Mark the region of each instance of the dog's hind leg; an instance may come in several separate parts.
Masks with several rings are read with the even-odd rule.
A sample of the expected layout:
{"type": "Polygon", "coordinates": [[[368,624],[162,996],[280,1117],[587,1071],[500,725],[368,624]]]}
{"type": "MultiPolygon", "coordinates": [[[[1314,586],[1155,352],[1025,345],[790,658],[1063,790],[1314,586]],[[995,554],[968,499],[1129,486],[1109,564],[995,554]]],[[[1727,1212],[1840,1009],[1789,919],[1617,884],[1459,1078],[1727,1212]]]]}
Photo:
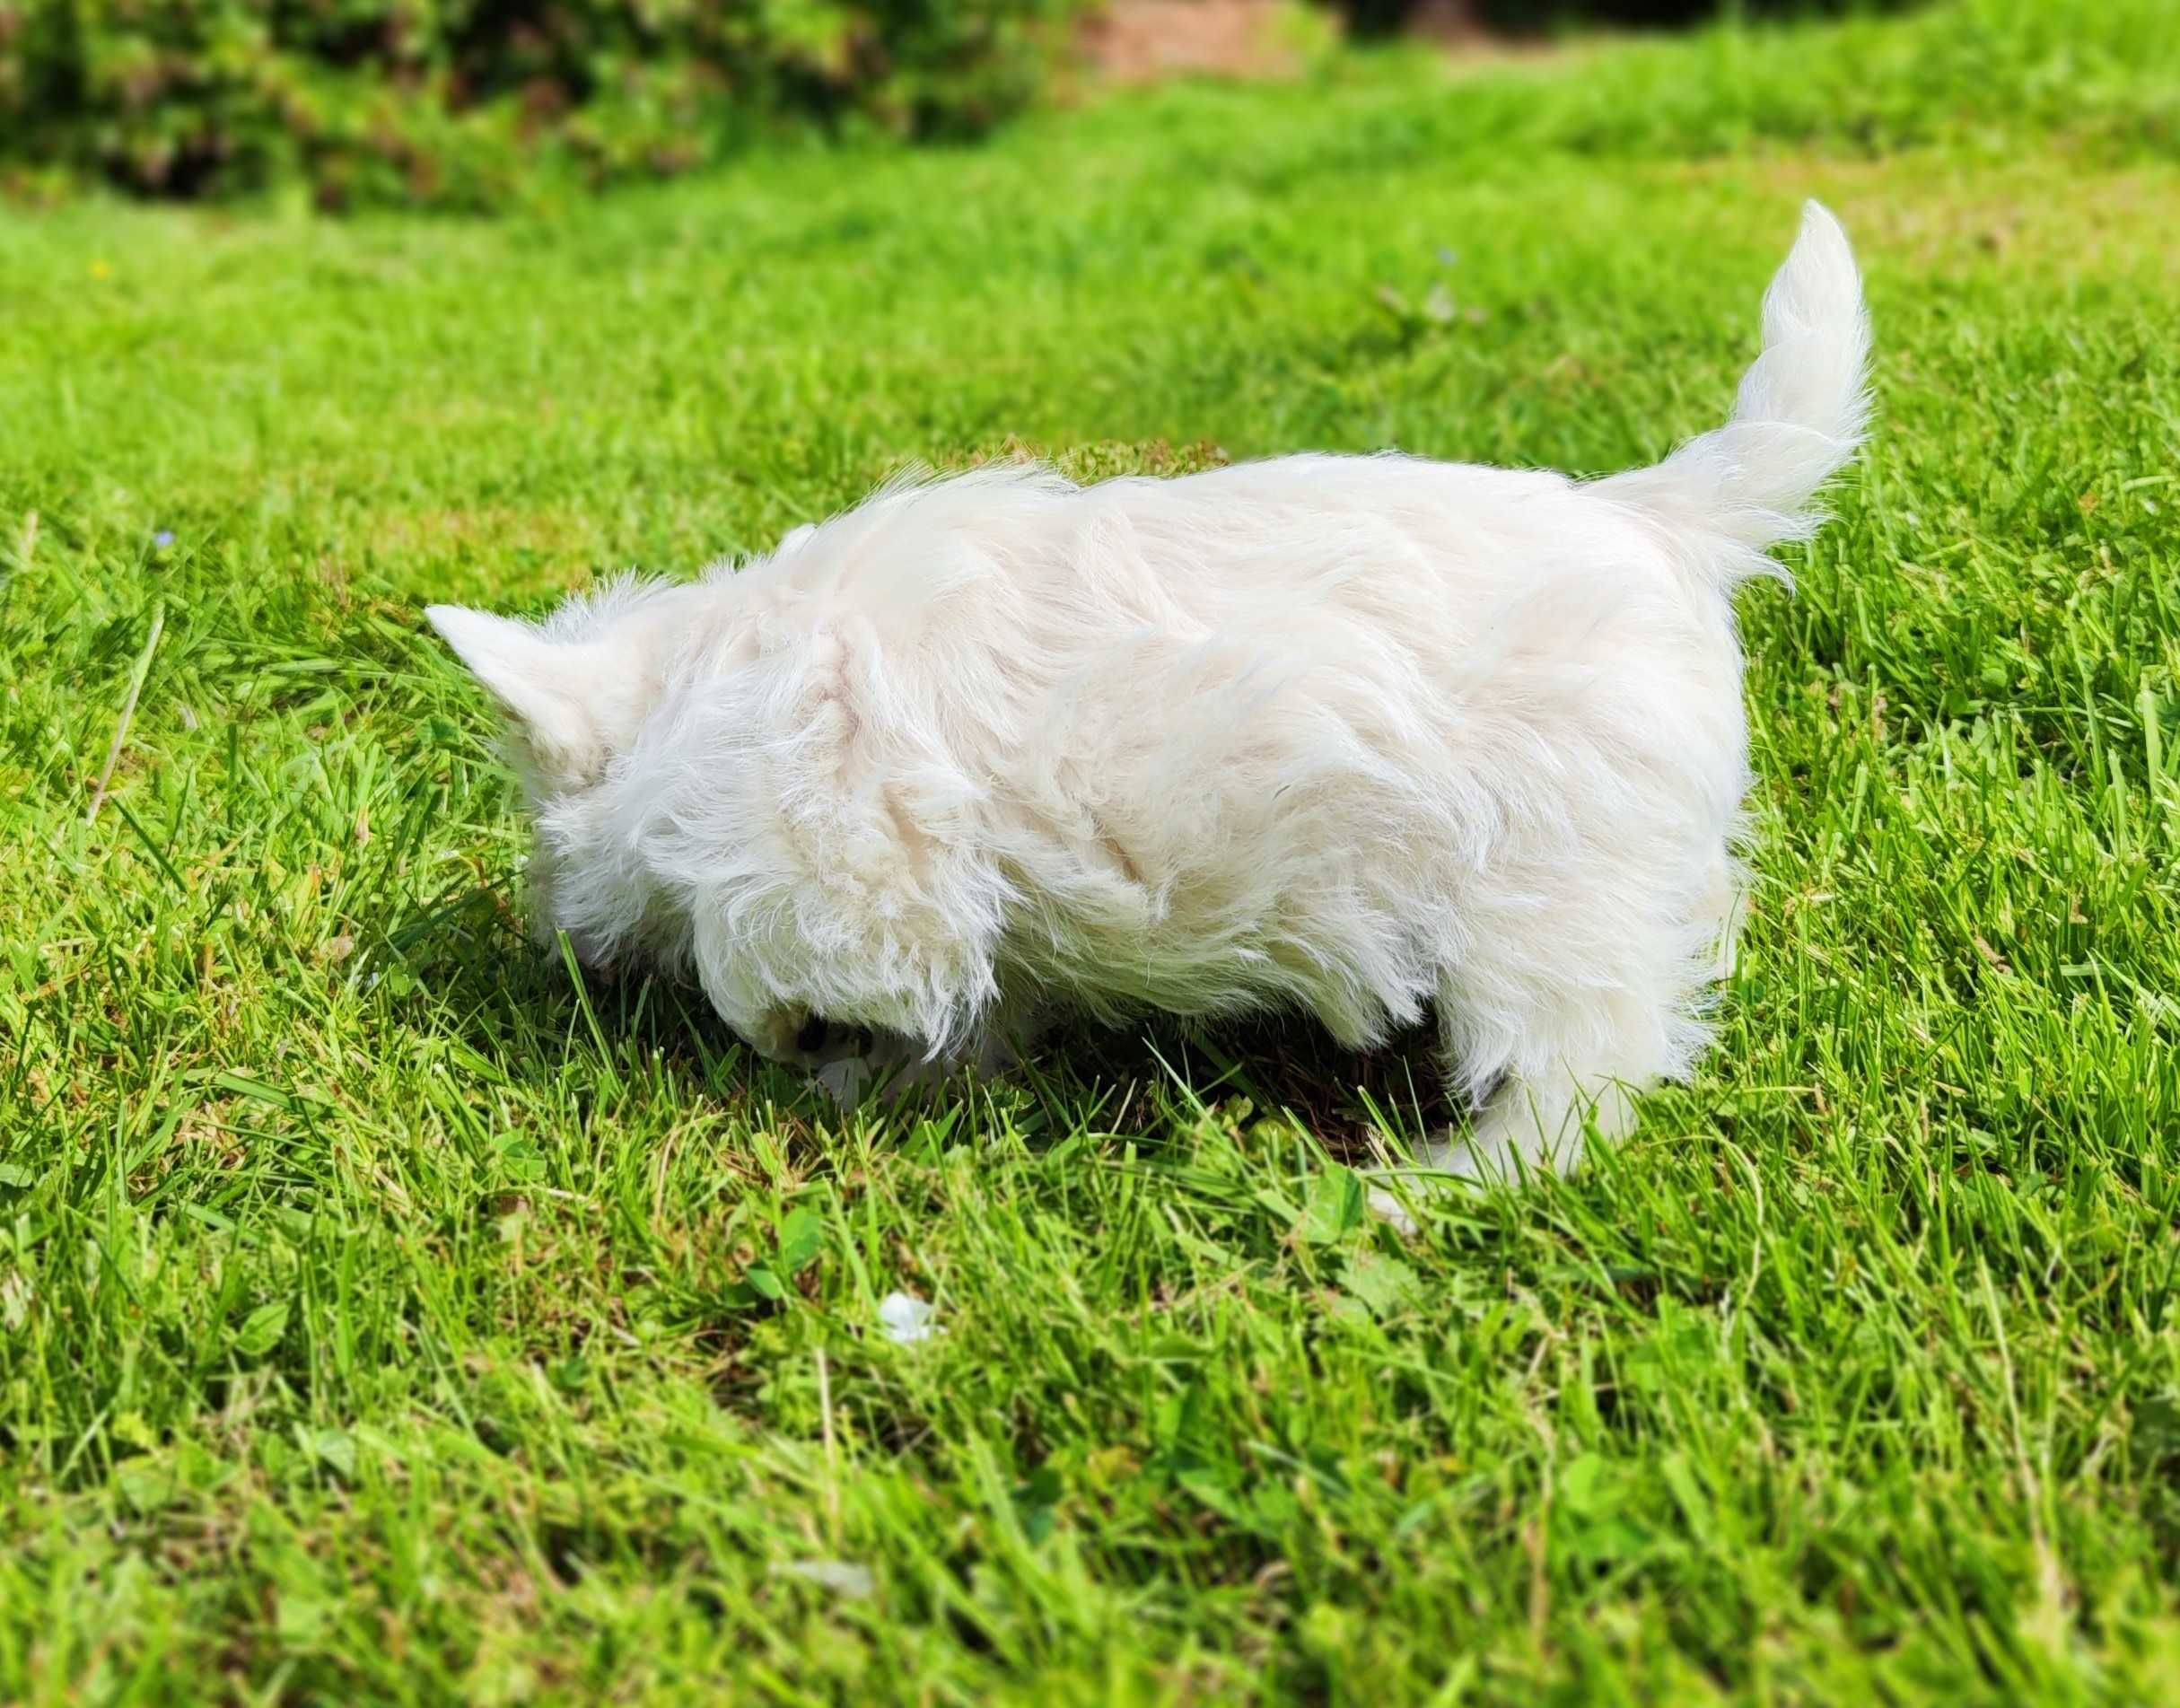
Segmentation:
{"type": "MultiPolygon", "coordinates": [[[[1636,1126],[1635,1093],[1677,1071],[1701,1029],[1685,1014],[1690,977],[1670,944],[1628,941],[1618,955],[1589,960],[1557,986],[1532,977],[1517,1005],[1520,1024],[1514,1038],[1493,1040],[1463,980],[1449,977],[1440,986],[1439,1012],[1448,1078],[1458,1085],[1488,1078],[1493,1087],[1468,1132],[1451,1131],[1421,1148],[1413,1169],[1400,1171],[1413,1192],[1424,1195],[1451,1180],[1512,1180],[1534,1172],[1566,1173],[1581,1164],[1591,1134],[1605,1143],[1623,1138],[1636,1126]]],[[[1511,981],[1497,983],[1493,1023],[1504,1024],[1511,981]]],[[[1388,1193],[1372,1198],[1382,1213],[1405,1225],[1408,1219],[1388,1193]]]]}

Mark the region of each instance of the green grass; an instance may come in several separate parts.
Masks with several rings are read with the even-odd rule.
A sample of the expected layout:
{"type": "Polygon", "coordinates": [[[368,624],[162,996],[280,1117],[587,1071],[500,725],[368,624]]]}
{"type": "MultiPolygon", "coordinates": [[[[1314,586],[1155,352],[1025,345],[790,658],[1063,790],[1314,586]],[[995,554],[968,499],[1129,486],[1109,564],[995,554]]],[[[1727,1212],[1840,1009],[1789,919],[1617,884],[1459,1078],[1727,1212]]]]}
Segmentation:
{"type": "Polygon", "coordinates": [[[246,1701],[2155,1702],[2180,1694],[2180,212],[2174,66],[2154,5],[1943,8],[1895,21],[1627,47],[1455,78],[1419,60],[1339,60],[1305,88],[1165,92],[1035,122],[976,153],[787,156],[543,221],[325,224],[83,204],[0,226],[0,1700],[246,1701]],[[1649,1099],[1637,1137],[1579,1178],[1432,1204],[1411,1241],[1361,1217],[1353,1162],[1373,1123],[1412,1133],[1433,1096],[1419,1051],[1357,1061],[1283,1032],[1062,1039],[1021,1078],[846,1126],[670,987],[576,983],[518,929],[521,848],[486,708],[416,617],[435,598],[530,608],[621,564],[686,570],[847,502],[902,460],[958,460],[1019,436],[1106,469],[1320,445],[1615,469],[1719,419],[1754,342],[1755,299],[1809,192],[1833,201],[1862,247],[1878,334],[1878,434],[1788,598],[1747,592],[1764,889],[1701,1080],[1649,1099]],[[935,1300],[945,1334],[902,1347],[877,1334],[877,1302],[897,1287],[935,1300]],[[811,1560],[867,1569],[867,1594],[796,1575],[811,1560]]]}

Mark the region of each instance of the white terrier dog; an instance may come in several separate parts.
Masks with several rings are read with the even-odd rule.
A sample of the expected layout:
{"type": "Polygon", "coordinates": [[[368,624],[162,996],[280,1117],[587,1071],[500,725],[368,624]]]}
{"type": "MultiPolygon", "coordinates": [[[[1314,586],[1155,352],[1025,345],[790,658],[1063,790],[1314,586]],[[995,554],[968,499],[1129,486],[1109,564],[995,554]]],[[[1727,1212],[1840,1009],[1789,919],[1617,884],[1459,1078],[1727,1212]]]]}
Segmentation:
{"type": "Polygon", "coordinates": [[[1809,533],[1813,495],[1852,457],[1864,423],[1867,325],[1856,266],[1839,224],[1815,203],[1763,306],[1764,345],[1729,421],[1655,466],[1596,481],[1383,456],[1298,455],[1169,479],[1117,478],[1085,489],[1046,469],[1003,467],[889,486],[847,513],[792,533],[769,557],[682,584],[626,581],[570,601],[540,626],[442,606],[428,618],[512,716],[536,824],[537,922],[596,966],[633,959],[695,975],[724,1020],[763,1055],[830,1066],[836,1090],[912,1057],[946,1065],[1058,1012],[1209,1016],[1300,1006],[1352,1047],[1435,1010],[1447,1074],[1482,1110],[1465,1143],[1433,1146],[1431,1167],[1470,1174],[1578,1158],[1586,1121],[1608,1138],[1632,1125],[1630,1090],[1686,1070],[1704,1041],[1703,997],[1730,959],[1740,877],[1733,845],[1749,772],[1732,592],[1775,542],[1809,533]],[[838,1055],[854,1028],[886,1035],[861,1064],[838,1055]]]}

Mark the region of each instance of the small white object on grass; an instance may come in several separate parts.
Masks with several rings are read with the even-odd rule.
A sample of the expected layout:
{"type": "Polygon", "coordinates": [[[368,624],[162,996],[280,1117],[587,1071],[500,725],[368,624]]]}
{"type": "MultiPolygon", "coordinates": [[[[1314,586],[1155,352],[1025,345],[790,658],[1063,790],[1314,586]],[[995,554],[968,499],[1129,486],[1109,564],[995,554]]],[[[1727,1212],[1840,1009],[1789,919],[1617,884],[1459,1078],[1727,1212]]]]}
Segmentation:
{"type": "Polygon", "coordinates": [[[880,1324],[887,1337],[897,1344],[906,1345],[922,1341],[944,1330],[934,1321],[935,1309],[930,1302],[896,1290],[880,1301],[879,1314],[880,1324]]]}
{"type": "Polygon", "coordinates": [[[823,1559],[808,1559],[776,1563],[774,1569],[776,1575],[803,1580],[851,1599],[865,1599],[872,1594],[876,1582],[869,1567],[851,1562],[823,1559]]]}
{"type": "Polygon", "coordinates": [[[823,1064],[815,1071],[815,1077],[843,1110],[852,1110],[860,1104],[874,1076],[871,1065],[860,1058],[850,1056],[838,1059],[823,1064]]]}

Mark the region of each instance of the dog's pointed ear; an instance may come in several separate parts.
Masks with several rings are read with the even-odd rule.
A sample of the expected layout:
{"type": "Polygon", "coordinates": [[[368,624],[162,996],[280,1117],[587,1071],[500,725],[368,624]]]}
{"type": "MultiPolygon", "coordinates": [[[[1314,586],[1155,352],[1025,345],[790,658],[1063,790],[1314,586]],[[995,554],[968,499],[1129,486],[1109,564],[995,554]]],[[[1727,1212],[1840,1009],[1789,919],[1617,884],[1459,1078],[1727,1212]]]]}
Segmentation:
{"type": "Polygon", "coordinates": [[[430,623],[513,720],[542,771],[555,783],[565,787],[591,778],[603,758],[601,732],[590,702],[595,684],[585,679],[596,669],[585,648],[556,642],[529,624],[465,608],[436,604],[424,613],[430,623]]]}

